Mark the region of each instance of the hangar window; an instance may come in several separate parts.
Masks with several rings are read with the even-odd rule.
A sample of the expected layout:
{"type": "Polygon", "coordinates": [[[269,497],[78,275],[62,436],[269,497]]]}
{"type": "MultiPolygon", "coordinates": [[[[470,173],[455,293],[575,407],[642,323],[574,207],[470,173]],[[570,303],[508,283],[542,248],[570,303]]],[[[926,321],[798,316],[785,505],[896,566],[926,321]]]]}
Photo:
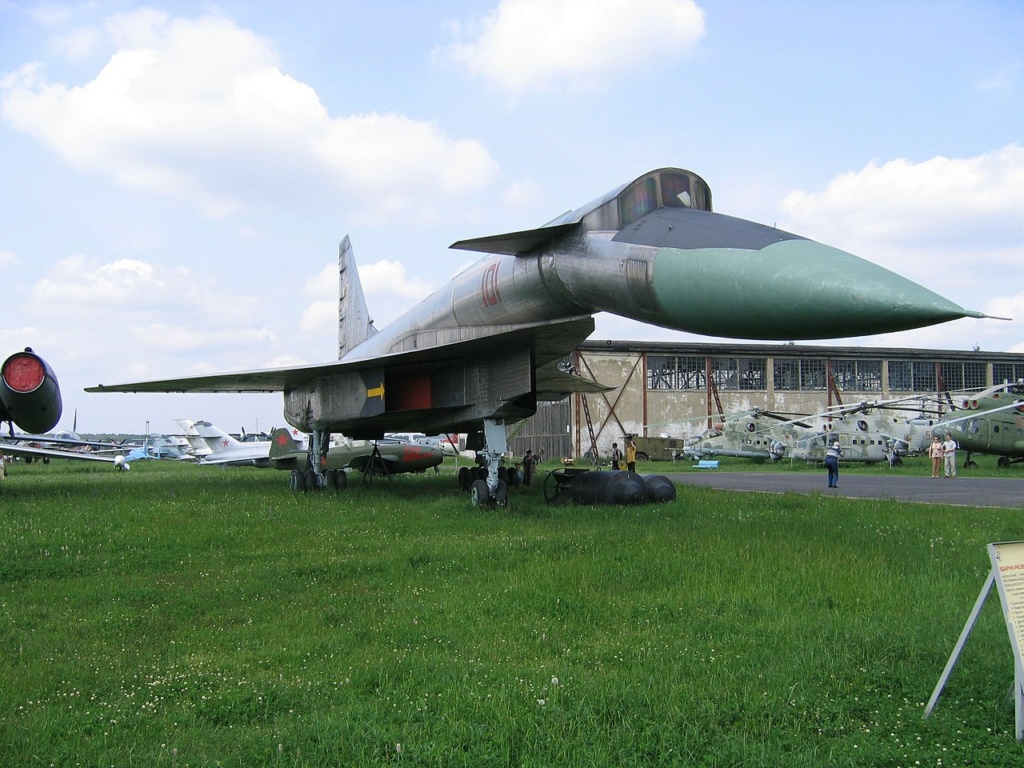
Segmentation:
{"type": "Polygon", "coordinates": [[[963,368],[961,363],[940,363],[940,370],[941,380],[938,387],[943,391],[960,390],[964,389],[963,378],[963,368]]]}
{"type": "Polygon", "coordinates": [[[841,391],[858,391],[867,392],[882,391],[881,360],[832,360],[831,365],[832,376],[836,386],[841,391]]]}
{"type": "Polygon", "coordinates": [[[774,374],[773,380],[775,390],[780,390],[799,391],[799,380],[800,362],[798,359],[778,358],[774,360],[774,374]]]}
{"type": "Polygon", "coordinates": [[[944,391],[950,391],[970,389],[983,389],[986,385],[986,367],[984,363],[965,362],[942,362],[940,366],[941,380],[937,389],[944,391]]]}
{"type": "Polygon", "coordinates": [[[767,358],[738,358],[739,390],[767,390],[767,358]]]}
{"type": "Polygon", "coordinates": [[[831,363],[831,373],[836,387],[842,391],[847,391],[856,389],[856,361],[852,360],[833,360],[831,363]]]}
{"type": "Polygon", "coordinates": [[[1012,383],[1024,380],[1024,364],[1002,363],[993,363],[993,384],[1012,383]]]}
{"type": "Polygon", "coordinates": [[[766,380],[767,358],[733,358],[713,357],[712,362],[712,378],[718,389],[731,390],[767,390],[766,380]]]}
{"type": "Polygon", "coordinates": [[[801,366],[800,387],[802,391],[825,390],[825,360],[817,359],[819,360],[801,360],[801,366]]]}
{"type": "Polygon", "coordinates": [[[882,391],[882,365],[881,360],[857,360],[856,365],[857,370],[856,372],[855,389],[858,391],[882,391]]]}
{"type": "Polygon", "coordinates": [[[909,361],[889,361],[888,366],[889,389],[896,391],[913,391],[912,363],[909,361]]]}
{"type": "Polygon", "coordinates": [[[671,356],[647,355],[647,390],[706,390],[705,357],[671,356]]]}
{"type": "Polygon", "coordinates": [[[889,391],[932,392],[936,391],[937,384],[936,363],[928,361],[903,361],[895,360],[888,363],[889,383],[889,391]]]}
{"type": "Polygon", "coordinates": [[[934,392],[937,388],[937,368],[935,364],[930,362],[915,362],[913,366],[913,391],[920,392],[934,392]]]}
{"type": "Polygon", "coordinates": [[[774,371],[773,382],[775,390],[790,391],[816,391],[825,389],[825,359],[806,359],[776,358],[774,362],[774,371]]]}

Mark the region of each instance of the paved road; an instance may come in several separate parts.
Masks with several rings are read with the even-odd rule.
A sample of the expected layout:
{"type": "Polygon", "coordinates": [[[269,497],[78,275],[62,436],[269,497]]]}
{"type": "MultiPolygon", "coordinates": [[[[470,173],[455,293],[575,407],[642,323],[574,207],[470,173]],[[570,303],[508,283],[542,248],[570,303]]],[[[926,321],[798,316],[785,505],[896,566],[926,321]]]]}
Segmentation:
{"type": "Polygon", "coordinates": [[[961,475],[955,479],[886,475],[841,475],[838,488],[828,489],[824,470],[819,474],[797,473],[720,472],[713,469],[681,473],[664,473],[677,484],[689,484],[735,491],[779,493],[791,492],[804,494],[817,493],[855,498],[873,498],[928,503],[936,503],[979,507],[1024,508],[1024,478],[974,478],[961,475]]]}

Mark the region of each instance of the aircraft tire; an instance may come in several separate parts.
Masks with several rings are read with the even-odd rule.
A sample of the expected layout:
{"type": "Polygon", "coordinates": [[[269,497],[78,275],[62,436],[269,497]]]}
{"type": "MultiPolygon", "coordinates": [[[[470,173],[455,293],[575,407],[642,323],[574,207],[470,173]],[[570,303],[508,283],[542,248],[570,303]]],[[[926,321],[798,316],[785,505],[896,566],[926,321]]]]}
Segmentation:
{"type": "Polygon", "coordinates": [[[470,475],[471,471],[469,467],[459,467],[458,474],[458,483],[461,490],[468,491],[470,487],[470,475]]]}
{"type": "Polygon", "coordinates": [[[305,474],[300,470],[292,470],[289,479],[289,487],[292,492],[305,492],[305,474]]]}
{"type": "Polygon", "coordinates": [[[499,479],[495,492],[494,498],[493,500],[496,506],[503,507],[508,507],[509,491],[507,483],[499,479]]]}
{"type": "Polygon", "coordinates": [[[508,482],[508,469],[501,465],[498,469],[497,474],[499,482],[508,482]]]}
{"type": "Polygon", "coordinates": [[[305,491],[314,491],[319,489],[316,473],[312,469],[308,469],[304,471],[305,491]]]}
{"type": "Polygon", "coordinates": [[[336,469],[327,470],[326,477],[326,487],[332,490],[339,491],[347,487],[347,477],[345,474],[344,470],[336,469]]]}
{"type": "Polygon", "coordinates": [[[974,460],[969,460],[965,462],[964,467],[967,469],[975,469],[977,468],[977,464],[974,460]]]}
{"type": "Polygon", "coordinates": [[[1006,456],[1000,456],[997,462],[997,467],[1004,469],[1009,467],[1011,463],[1009,458],[1006,456]]]}
{"type": "Polygon", "coordinates": [[[485,480],[477,479],[473,483],[470,489],[470,498],[473,506],[483,506],[490,503],[490,493],[487,484],[485,480]]]}

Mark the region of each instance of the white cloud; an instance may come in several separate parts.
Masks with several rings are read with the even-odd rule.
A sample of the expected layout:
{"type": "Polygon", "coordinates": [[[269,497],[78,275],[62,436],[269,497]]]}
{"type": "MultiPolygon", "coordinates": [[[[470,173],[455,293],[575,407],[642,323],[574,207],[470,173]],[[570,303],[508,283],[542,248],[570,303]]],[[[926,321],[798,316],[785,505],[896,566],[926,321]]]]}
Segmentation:
{"type": "Polygon", "coordinates": [[[44,66],[34,62],[24,65],[0,82],[0,115],[14,127],[39,139],[76,167],[109,175],[119,184],[194,203],[209,217],[224,217],[249,207],[267,205],[285,195],[311,198],[340,197],[371,219],[404,211],[426,220],[438,215],[447,202],[488,185],[498,169],[486,148],[477,140],[449,138],[438,125],[393,114],[367,114],[331,118],[313,89],[282,72],[272,44],[220,15],[186,20],[148,9],[109,18],[102,32],[118,48],[94,79],[80,86],[47,82],[44,66]]]}
{"type": "Polygon", "coordinates": [[[532,179],[525,179],[508,185],[502,195],[503,205],[514,209],[526,209],[535,205],[546,197],[543,188],[532,179]]]}
{"type": "Polygon", "coordinates": [[[1024,147],[1013,144],[972,158],[936,157],[916,164],[902,158],[884,163],[872,162],[859,171],[844,173],[830,181],[822,192],[814,193],[796,191],[786,197],[781,207],[789,222],[803,235],[810,227],[854,240],[882,240],[897,244],[961,245],[965,241],[1003,244],[1020,242],[1019,214],[1024,208],[1024,147]]]}
{"type": "Polygon", "coordinates": [[[50,317],[77,318],[102,318],[109,323],[115,318],[118,327],[149,326],[168,315],[190,317],[198,327],[246,324],[258,316],[259,303],[255,298],[221,293],[204,287],[209,281],[200,278],[184,267],[165,268],[135,259],[121,259],[105,263],[79,255],[72,255],[55,263],[32,289],[30,305],[33,312],[44,312],[50,317]]]}
{"type": "MultiPolygon", "coordinates": [[[[472,73],[484,76],[510,92],[519,93],[527,89],[566,84],[573,87],[594,87],[606,79],[634,75],[645,69],[662,66],[666,60],[677,58],[695,45],[705,34],[704,13],[692,0],[503,0],[494,12],[467,30],[474,38],[468,41],[458,41],[438,51],[437,55],[463,65],[472,73]]],[[[461,26],[453,27],[457,37],[461,35],[461,26]]]]}
{"type": "Polygon", "coordinates": [[[818,192],[795,191],[781,205],[784,216],[778,226],[841,248],[903,275],[968,308],[1015,319],[1010,323],[993,320],[965,320],[878,339],[881,344],[968,349],[977,344],[983,349],[1007,351],[1019,346],[1024,335],[1024,307],[1020,296],[1004,296],[1006,282],[1016,286],[1024,256],[1020,211],[1024,209],[1024,147],[1013,144],[970,158],[937,157],[916,163],[904,159],[870,163],[859,171],[840,174],[818,192]]]}
{"type": "Polygon", "coordinates": [[[381,260],[358,268],[361,283],[368,302],[374,297],[392,297],[408,301],[418,302],[427,297],[435,287],[429,283],[416,277],[410,277],[403,262],[381,260]]]}
{"type": "Polygon", "coordinates": [[[266,328],[209,328],[190,326],[172,323],[159,322],[144,326],[137,326],[127,329],[136,348],[146,347],[147,353],[162,352],[200,354],[207,351],[242,347],[269,346],[277,340],[275,335],[266,328]]]}
{"type": "Polygon", "coordinates": [[[19,261],[15,253],[11,251],[0,250],[0,268],[19,266],[19,261]]]}
{"type": "MultiPolygon", "coordinates": [[[[379,329],[410,307],[427,297],[436,288],[433,284],[409,275],[404,263],[388,260],[381,260],[374,263],[358,266],[359,277],[369,311],[379,329]]],[[[314,334],[319,338],[337,333],[338,315],[338,268],[336,264],[327,264],[319,273],[305,282],[304,293],[313,299],[303,312],[300,322],[300,329],[303,333],[314,334]]]]}

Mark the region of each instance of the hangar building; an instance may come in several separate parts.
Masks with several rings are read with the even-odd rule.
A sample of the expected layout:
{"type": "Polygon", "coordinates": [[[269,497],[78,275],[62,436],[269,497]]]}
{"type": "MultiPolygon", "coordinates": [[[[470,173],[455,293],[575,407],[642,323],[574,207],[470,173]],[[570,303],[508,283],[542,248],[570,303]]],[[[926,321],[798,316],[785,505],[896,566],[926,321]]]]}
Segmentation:
{"type": "Polygon", "coordinates": [[[560,402],[539,404],[538,411],[510,441],[510,448],[519,456],[528,448],[547,457],[581,457],[591,452],[591,429],[600,456],[609,455],[613,441],[621,444],[624,435],[687,437],[699,435],[723,414],[756,408],[786,413],[814,414],[836,405],[921,394],[936,396],[1024,379],[1024,354],[996,352],[824,346],[616,341],[585,341],[568,361],[578,373],[610,388],[605,394],[572,395],[560,402]]]}

